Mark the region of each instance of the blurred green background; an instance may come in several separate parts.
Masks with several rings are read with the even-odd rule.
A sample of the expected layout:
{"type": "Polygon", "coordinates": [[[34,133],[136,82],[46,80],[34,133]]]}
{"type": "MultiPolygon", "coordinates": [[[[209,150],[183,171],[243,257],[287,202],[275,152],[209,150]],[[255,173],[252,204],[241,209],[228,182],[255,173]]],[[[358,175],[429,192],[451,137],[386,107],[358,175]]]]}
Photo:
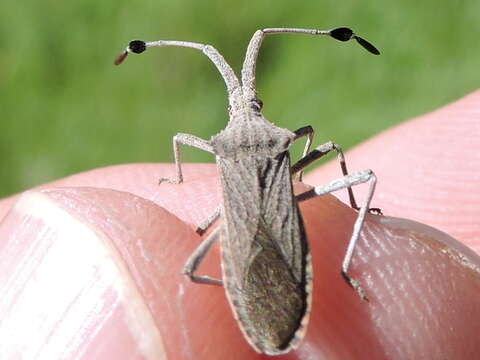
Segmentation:
{"type": "MultiPolygon", "coordinates": [[[[168,162],[172,160],[171,139],[176,132],[188,132],[207,139],[224,127],[227,121],[225,87],[215,68],[206,57],[194,50],[178,48],[156,48],[142,56],[130,56],[122,67],[112,66],[113,59],[131,39],[175,39],[207,43],[215,46],[238,72],[241,66],[245,49],[253,32],[259,28],[284,26],[328,29],[339,26],[348,26],[375,44],[382,52],[382,56],[372,56],[353,42],[341,43],[331,39],[297,35],[270,36],[266,40],[260,54],[257,77],[259,95],[264,102],[264,114],[277,125],[294,130],[310,123],[317,131],[315,145],[331,139],[348,148],[401,121],[430,111],[462,96],[478,87],[480,49],[478,45],[480,4],[479,0],[453,1],[323,1],[284,2],[260,0],[254,2],[230,1],[160,1],[84,0],[83,1],[1,2],[0,12],[0,197],[78,172],[109,165],[134,162],[168,162]]],[[[187,150],[185,161],[213,162],[213,157],[198,150],[187,150]]]]}

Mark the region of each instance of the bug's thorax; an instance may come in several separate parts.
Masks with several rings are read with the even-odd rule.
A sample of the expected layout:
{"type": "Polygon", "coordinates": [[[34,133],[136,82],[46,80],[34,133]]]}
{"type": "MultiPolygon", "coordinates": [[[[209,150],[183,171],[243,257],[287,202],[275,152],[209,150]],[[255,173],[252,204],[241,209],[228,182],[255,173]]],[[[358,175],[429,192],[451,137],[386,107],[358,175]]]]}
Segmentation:
{"type": "Polygon", "coordinates": [[[261,112],[263,105],[262,101],[251,90],[246,92],[241,89],[237,89],[239,90],[229,95],[229,121],[225,129],[216,135],[212,137],[211,142],[214,148],[215,155],[225,158],[237,159],[245,156],[249,156],[253,155],[257,156],[274,157],[283,152],[288,150],[292,141],[294,140],[295,134],[289,130],[278,127],[266,119],[261,112]]]}

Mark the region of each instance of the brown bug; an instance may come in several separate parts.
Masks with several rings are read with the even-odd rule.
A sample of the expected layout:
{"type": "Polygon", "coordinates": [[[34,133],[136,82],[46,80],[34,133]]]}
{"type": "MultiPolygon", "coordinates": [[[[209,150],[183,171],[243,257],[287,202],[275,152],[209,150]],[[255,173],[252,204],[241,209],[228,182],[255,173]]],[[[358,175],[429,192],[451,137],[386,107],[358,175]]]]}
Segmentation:
{"type": "Polygon", "coordinates": [[[189,145],[215,154],[223,188],[223,203],[199,228],[198,233],[203,233],[220,215],[224,222],[206,238],[188,259],[183,272],[194,282],[224,286],[232,310],[246,339],[257,352],[273,355],[284,354],[297,347],[305,333],[311,305],[312,283],[311,257],[302,218],[297,203],[319,195],[347,188],[351,206],[359,211],[341,269],[342,277],[366,300],[366,295],[359,282],[348,275],[348,271],[356,244],[367,212],[378,209],[368,209],[375,188],[376,178],[371,169],[348,174],[342,150],[336,143],[328,142],[310,152],[310,147],[314,133],[312,126],[303,127],[293,132],[276,126],[266,120],[262,114],[262,101],[256,96],[255,73],[256,61],[263,40],[266,34],[293,33],[330,36],[341,41],[355,40],[371,53],[379,55],[379,51],[370,43],[354,34],[351,29],[343,27],[325,31],[312,29],[284,28],[270,28],[256,31],[249,44],[242,70],[241,84],[232,69],[216,49],[209,45],[179,41],[161,41],[147,42],[134,39],[114,63],[120,65],[130,53],[142,53],[148,48],[156,46],[180,46],[201,50],[216,66],[225,81],[229,97],[229,121],[227,127],[208,141],[192,135],[180,133],[173,138],[173,143],[177,175],[176,179],[164,179],[159,180],[177,184],[183,181],[179,145],[189,145]],[[337,152],[343,177],[324,186],[318,187],[297,196],[293,194],[292,177],[295,173],[300,181],[304,167],[333,150],[337,152]],[[221,239],[223,280],[195,275],[196,269],[212,245],[221,239]],[[296,139],[308,137],[302,159],[291,167],[289,147],[296,139]],[[367,199],[360,208],[356,204],[351,187],[364,182],[370,183],[367,199]]]}

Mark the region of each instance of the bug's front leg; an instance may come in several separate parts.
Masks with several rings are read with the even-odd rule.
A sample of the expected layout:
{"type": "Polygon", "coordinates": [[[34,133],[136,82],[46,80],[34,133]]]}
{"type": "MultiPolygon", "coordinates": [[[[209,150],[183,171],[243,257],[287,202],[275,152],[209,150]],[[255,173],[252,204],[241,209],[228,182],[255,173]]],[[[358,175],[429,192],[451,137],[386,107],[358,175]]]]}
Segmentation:
{"type": "MultiPolygon", "coordinates": [[[[314,128],[309,125],[298,129],[294,131],[295,135],[294,141],[295,141],[307,135],[307,139],[302,157],[302,159],[306,157],[308,153],[309,155],[311,145],[313,141],[314,133],[314,128]]],[[[292,172],[293,175],[297,174],[295,180],[302,182],[303,170],[303,168],[302,168],[300,169],[294,173],[292,172]]]]}
{"type": "Polygon", "coordinates": [[[357,218],[354,224],[353,231],[343,260],[341,273],[344,278],[358,293],[363,300],[368,300],[365,290],[361,286],[358,280],[354,279],[349,276],[348,272],[352,259],[355,247],[360,236],[361,231],[363,227],[366,215],[369,210],[369,206],[371,202],[375,188],[376,182],[376,177],[372,170],[366,170],[357,172],[333,181],[324,186],[316,187],[299,195],[296,197],[298,201],[303,201],[317,196],[326,194],[363,183],[369,182],[369,187],[366,200],[359,210],[357,218]]]}
{"type": "Polygon", "coordinates": [[[190,146],[195,147],[208,152],[213,153],[213,149],[209,141],[200,138],[190,134],[179,133],[173,137],[173,148],[175,161],[176,171],[176,179],[164,178],[160,178],[159,183],[166,182],[174,184],[178,184],[183,182],[183,175],[181,165],[181,160],[180,145],[186,145],[190,146]]]}
{"type": "Polygon", "coordinates": [[[187,261],[184,267],[183,273],[189,277],[193,282],[212,285],[223,286],[223,282],[221,280],[209,277],[210,276],[199,276],[194,274],[198,267],[205,257],[211,248],[214,243],[220,238],[222,227],[218,227],[206,238],[200,244],[190,256],[187,261]]]}

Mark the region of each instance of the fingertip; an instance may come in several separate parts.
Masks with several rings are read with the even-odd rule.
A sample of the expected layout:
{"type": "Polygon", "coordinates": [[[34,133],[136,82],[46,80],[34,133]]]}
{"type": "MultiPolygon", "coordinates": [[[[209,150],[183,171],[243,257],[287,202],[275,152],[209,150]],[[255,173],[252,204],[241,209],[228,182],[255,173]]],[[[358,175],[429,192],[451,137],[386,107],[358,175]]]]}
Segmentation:
{"type": "Polygon", "coordinates": [[[474,336],[480,328],[480,309],[474,300],[480,289],[480,261],[478,256],[444,233],[424,225],[406,220],[368,214],[362,234],[355,249],[349,275],[359,281],[370,300],[363,303],[356,292],[351,289],[342,278],[340,270],[357,213],[333,198],[307,200],[302,206],[311,248],[314,268],[314,302],[310,324],[303,351],[314,349],[321,354],[339,358],[354,358],[365,348],[369,349],[369,359],[383,359],[387,353],[392,358],[409,358],[422,359],[423,354],[431,354],[433,359],[448,353],[450,358],[467,359],[479,349],[474,336]],[[404,341],[411,338],[411,330],[415,328],[415,339],[404,341]]]}
{"type": "MultiPolygon", "coordinates": [[[[220,202],[219,181],[215,164],[184,164],[182,168],[185,176],[183,185],[163,183],[159,185],[158,180],[163,177],[176,178],[176,169],[174,164],[141,163],[139,164],[131,164],[117,165],[95,169],[72,175],[34,188],[34,190],[38,190],[59,187],[90,187],[111,189],[130,193],[143,198],[148,199],[163,207],[186,222],[193,224],[197,224],[204,220],[204,213],[211,213],[220,202]]],[[[19,195],[14,195],[0,201],[0,219],[6,214],[17,199],[19,195]]]]}
{"type": "Polygon", "coordinates": [[[176,317],[166,312],[165,294],[173,292],[171,283],[159,280],[171,278],[175,282],[181,277],[175,267],[183,253],[169,250],[183,247],[177,238],[189,240],[194,236],[189,227],[151,202],[117,191],[89,188],[64,188],[24,193],[0,225],[0,254],[3,271],[0,276],[0,286],[6,311],[0,315],[0,328],[7,336],[2,339],[3,344],[16,349],[22,357],[32,353],[60,359],[67,348],[73,357],[80,356],[123,359],[142,358],[164,358],[166,352],[171,351],[159,326],[164,322],[175,321],[176,317]],[[171,240],[159,242],[159,233],[171,240]]]}
{"type": "MultiPolygon", "coordinates": [[[[402,217],[425,223],[444,231],[473,248],[480,254],[479,230],[480,216],[480,202],[475,196],[480,178],[480,169],[477,157],[478,141],[478,124],[480,117],[480,91],[476,91],[455,102],[433,112],[414,119],[387,130],[350,151],[345,155],[349,171],[353,172],[366,169],[372,169],[378,178],[376,189],[371,206],[381,208],[386,215],[402,217]]],[[[326,165],[317,169],[305,177],[308,183],[317,185],[339,177],[341,173],[338,162],[332,161],[326,165]]],[[[366,194],[366,186],[356,186],[354,190],[358,201],[362,202],[366,194]]],[[[339,192],[336,196],[347,202],[346,193],[339,192]]]]}

